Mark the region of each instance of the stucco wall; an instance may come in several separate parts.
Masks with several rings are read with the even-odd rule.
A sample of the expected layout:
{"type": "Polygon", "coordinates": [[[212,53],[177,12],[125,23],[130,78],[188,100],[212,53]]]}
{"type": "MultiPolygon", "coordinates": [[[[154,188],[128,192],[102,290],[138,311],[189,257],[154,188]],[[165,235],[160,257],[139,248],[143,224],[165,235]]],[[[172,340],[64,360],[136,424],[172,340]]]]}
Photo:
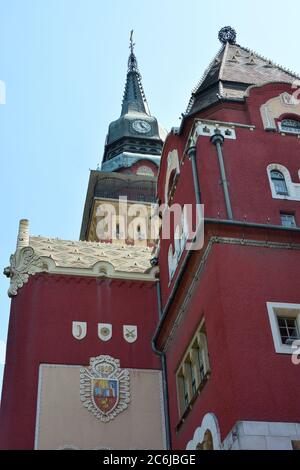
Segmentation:
{"type": "Polygon", "coordinates": [[[130,386],[131,400],[127,409],[120,413],[112,420],[106,423],[102,422],[98,419],[85,408],[80,400],[80,366],[41,365],[39,376],[39,392],[35,449],[57,449],[70,446],[81,449],[109,448],[114,449],[164,449],[164,432],[163,409],[161,381],[161,371],[130,369],[130,386]]]}

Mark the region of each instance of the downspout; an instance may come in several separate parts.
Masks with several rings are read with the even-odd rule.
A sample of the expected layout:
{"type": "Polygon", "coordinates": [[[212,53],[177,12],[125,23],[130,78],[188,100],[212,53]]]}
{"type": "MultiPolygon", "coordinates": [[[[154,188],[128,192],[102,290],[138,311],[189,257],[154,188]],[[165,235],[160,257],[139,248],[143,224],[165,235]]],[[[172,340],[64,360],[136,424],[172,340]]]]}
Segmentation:
{"type": "MultiPolygon", "coordinates": [[[[169,403],[168,388],[167,367],[166,356],[164,352],[157,349],[154,341],[152,339],[152,347],[154,352],[161,358],[162,368],[162,377],[163,393],[163,397],[165,416],[166,445],[167,450],[171,450],[172,448],[171,436],[170,427],[170,422],[169,403]]],[[[157,293],[157,300],[158,306],[159,320],[161,320],[163,314],[162,309],[161,294],[160,281],[158,280],[156,285],[157,293]]]]}
{"type": "MultiPolygon", "coordinates": [[[[167,449],[171,451],[172,447],[170,424],[169,402],[168,393],[168,388],[167,367],[166,356],[164,352],[157,349],[156,345],[157,331],[152,340],[152,347],[154,352],[161,357],[163,381],[163,391],[165,415],[166,441],[167,449]]],[[[196,160],[196,147],[192,146],[187,150],[187,154],[192,164],[192,169],[196,203],[199,214],[201,218],[201,211],[200,207],[201,203],[201,196],[196,160]]],[[[164,310],[162,308],[160,283],[158,280],[157,285],[157,295],[159,318],[159,325],[161,325],[162,320],[166,313],[173,298],[173,296],[170,297],[164,310]]],[[[183,274],[186,265],[192,253],[189,251],[180,270],[180,272],[177,277],[176,282],[174,287],[176,291],[183,274]]]]}
{"type": "Polygon", "coordinates": [[[199,181],[197,168],[196,159],[196,146],[192,146],[187,150],[187,154],[192,164],[192,169],[194,186],[196,203],[198,205],[202,204],[201,203],[201,195],[199,181]]]}
{"type": "Polygon", "coordinates": [[[217,154],[218,158],[221,177],[221,183],[223,187],[226,208],[227,214],[228,219],[232,220],[233,216],[230,198],[228,184],[228,182],[226,178],[226,174],[223,155],[222,149],[223,141],[224,143],[224,138],[221,133],[217,130],[210,140],[216,147],[217,154]]]}

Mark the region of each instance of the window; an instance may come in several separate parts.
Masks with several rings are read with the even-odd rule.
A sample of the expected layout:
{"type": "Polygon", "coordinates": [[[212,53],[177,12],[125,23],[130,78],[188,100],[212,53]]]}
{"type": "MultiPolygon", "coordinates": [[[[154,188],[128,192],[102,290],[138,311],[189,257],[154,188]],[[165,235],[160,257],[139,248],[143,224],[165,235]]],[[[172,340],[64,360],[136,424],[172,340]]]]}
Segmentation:
{"type": "Polygon", "coordinates": [[[176,374],[177,382],[177,387],[180,415],[182,416],[200,393],[208,379],[210,372],[205,325],[203,321],[185,354],[184,358],[179,367],[176,374]]]}
{"type": "Polygon", "coordinates": [[[172,196],[174,195],[175,189],[175,185],[177,177],[177,170],[175,169],[173,169],[171,173],[169,178],[168,195],[168,199],[172,196]]]}
{"type": "Polygon", "coordinates": [[[282,226],[287,227],[297,227],[296,222],[294,214],[281,213],[280,215],[281,219],[282,226]]]}
{"type": "Polygon", "coordinates": [[[143,232],[142,231],[141,227],[139,224],[136,229],[136,234],[137,240],[141,241],[146,239],[146,238],[143,232]]]}
{"type": "Polygon", "coordinates": [[[116,224],[116,239],[120,239],[120,225],[118,224],[116,224]]]}
{"type": "Polygon", "coordinates": [[[277,319],[280,332],[280,333],[282,344],[292,344],[294,340],[300,339],[299,332],[299,328],[297,323],[297,319],[292,317],[278,317],[277,319]]]}
{"type": "Polygon", "coordinates": [[[137,170],[136,174],[139,175],[154,176],[154,171],[149,167],[145,165],[141,166],[139,166],[137,170]]]}
{"type": "Polygon", "coordinates": [[[283,132],[296,133],[296,134],[300,133],[300,121],[295,120],[291,119],[283,119],[280,124],[280,130],[283,132]]]}
{"type": "Polygon", "coordinates": [[[300,304],[277,303],[267,302],[267,307],[271,328],[275,350],[277,353],[292,354],[294,350],[292,347],[293,342],[300,339],[300,304]]]}
{"type": "Polygon", "coordinates": [[[286,183],[284,176],[281,172],[276,170],[273,170],[270,172],[272,183],[274,186],[276,194],[280,195],[284,195],[288,196],[288,191],[286,183]]]}

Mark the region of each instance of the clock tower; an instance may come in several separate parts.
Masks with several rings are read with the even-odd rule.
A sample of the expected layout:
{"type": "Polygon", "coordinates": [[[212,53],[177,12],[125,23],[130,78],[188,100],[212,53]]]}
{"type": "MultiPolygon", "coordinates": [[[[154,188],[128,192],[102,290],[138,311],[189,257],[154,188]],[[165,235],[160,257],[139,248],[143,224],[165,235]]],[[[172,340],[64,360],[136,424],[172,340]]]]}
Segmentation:
{"type": "Polygon", "coordinates": [[[101,168],[91,171],[84,211],[80,236],[81,240],[96,241],[124,242],[138,244],[153,244],[153,239],[149,234],[149,219],[151,211],[151,207],[156,200],[156,181],[162,148],[167,132],[162,128],[155,117],[151,115],[145,95],[135,53],[133,40],[131,31],[130,42],[130,51],[126,81],[120,117],[116,120],[110,123],[106,140],[101,168]],[[127,225],[130,221],[126,221],[126,227],[119,221],[120,204],[119,197],[126,201],[126,212],[134,213],[133,205],[142,204],[147,213],[141,214],[140,223],[128,234],[127,225]],[[116,217],[108,236],[97,230],[101,216],[101,206],[109,204],[115,207],[116,217]]]}

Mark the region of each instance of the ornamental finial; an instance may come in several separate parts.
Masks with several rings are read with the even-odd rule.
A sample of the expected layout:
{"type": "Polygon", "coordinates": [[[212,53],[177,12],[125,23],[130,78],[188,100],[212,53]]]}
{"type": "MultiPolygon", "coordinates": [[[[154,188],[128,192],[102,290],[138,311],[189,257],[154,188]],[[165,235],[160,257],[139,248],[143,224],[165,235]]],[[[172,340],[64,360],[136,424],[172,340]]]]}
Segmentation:
{"type": "Polygon", "coordinates": [[[133,30],[131,30],[130,35],[130,44],[129,49],[130,47],[130,53],[128,61],[128,72],[134,72],[139,73],[138,70],[138,66],[135,54],[134,53],[134,48],[135,44],[133,41],[133,30]]]}
{"type": "Polygon", "coordinates": [[[134,51],[134,49],[135,43],[133,41],[133,34],[134,30],[132,29],[130,33],[130,47],[129,45],[131,53],[135,52],[134,51]]]}
{"type": "Polygon", "coordinates": [[[235,44],[236,42],[236,36],[237,36],[236,32],[233,28],[229,26],[225,26],[220,31],[219,30],[218,37],[221,43],[226,44],[227,42],[230,44],[235,44]]]}

